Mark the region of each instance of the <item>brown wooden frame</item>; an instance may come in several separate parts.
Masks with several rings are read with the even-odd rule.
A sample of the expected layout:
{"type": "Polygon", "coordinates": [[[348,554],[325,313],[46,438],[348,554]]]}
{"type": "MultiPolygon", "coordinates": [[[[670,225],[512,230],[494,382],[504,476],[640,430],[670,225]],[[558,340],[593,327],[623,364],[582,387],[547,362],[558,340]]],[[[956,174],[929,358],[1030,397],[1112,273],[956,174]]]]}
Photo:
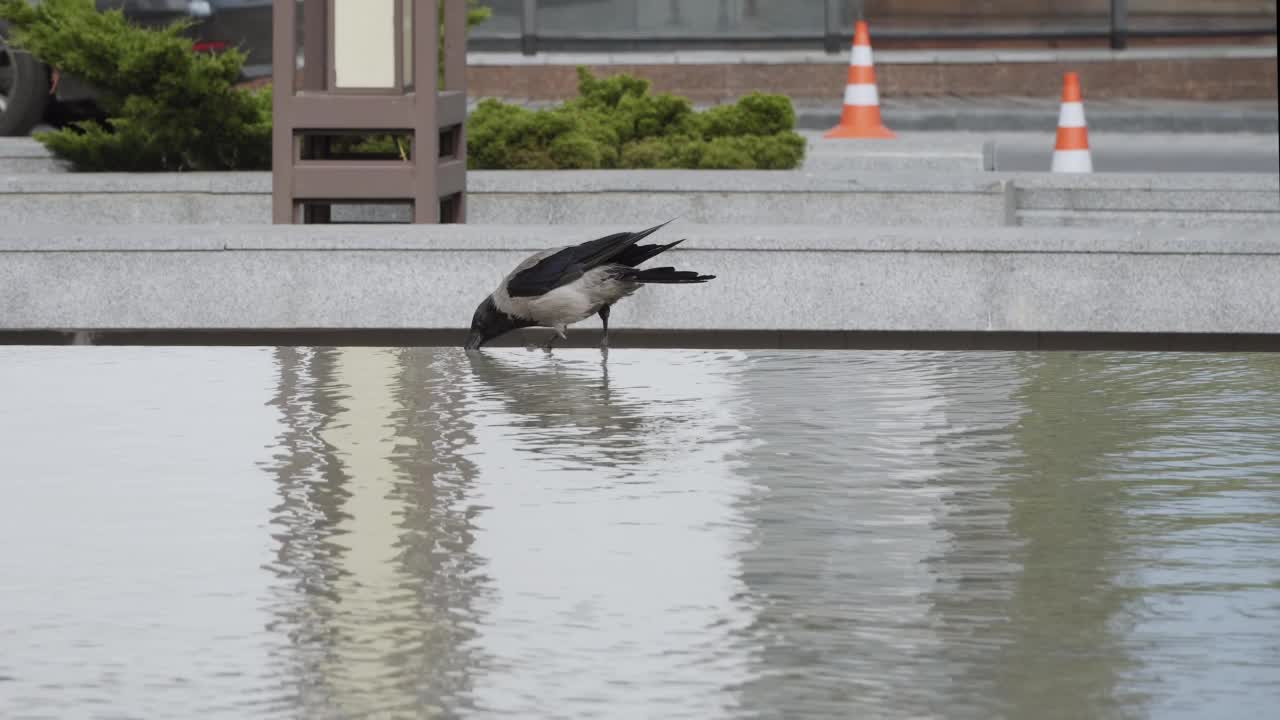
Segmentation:
{"type": "Polygon", "coordinates": [[[329,222],[328,204],[339,202],[407,202],[413,206],[413,223],[463,222],[465,218],[466,156],[465,120],[466,116],[466,0],[395,0],[395,88],[337,89],[334,74],[332,0],[304,0],[303,42],[306,61],[300,84],[297,77],[297,0],[273,0],[273,223],[329,222]],[[404,133],[413,136],[410,160],[303,160],[302,145],[318,136],[381,131],[404,133]],[[404,90],[404,3],[412,3],[414,21],[412,43],[414,91],[404,90]],[[438,11],[443,1],[445,40],[443,87],[437,89],[438,11]],[[439,136],[442,132],[455,132],[455,153],[440,158],[439,136]]]}

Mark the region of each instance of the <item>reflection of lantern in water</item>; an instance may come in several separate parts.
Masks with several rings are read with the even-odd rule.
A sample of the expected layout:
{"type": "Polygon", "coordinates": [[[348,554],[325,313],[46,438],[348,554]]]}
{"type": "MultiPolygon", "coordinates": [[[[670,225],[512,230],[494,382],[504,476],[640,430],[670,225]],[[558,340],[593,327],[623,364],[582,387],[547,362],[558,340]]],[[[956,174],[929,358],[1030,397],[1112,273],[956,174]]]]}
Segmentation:
{"type": "MultiPolygon", "coordinates": [[[[397,406],[393,391],[399,363],[392,351],[355,347],[335,350],[334,385],[343,389],[334,414],[321,434],[345,469],[347,495],[341,509],[342,517],[333,540],[344,549],[336,563],[343,577],[337,588],[342,630],[336,633],[332,656],[333,672],[329,678],[336,702],[345,709],[358,714],[367,711],[372,694],[386,692],[386,678],[393,675],[392,658],[396,654],[395,635],[387,630],[386,599],[395,597],[401,580],[396,546],[402,532],[397,519],[404,514],[401,501],[393,492],[397,472],[391,457],[396,444],[391,420],[397,406]]],[[[408,699],[383,697],[382,702],[408,699]]]]}

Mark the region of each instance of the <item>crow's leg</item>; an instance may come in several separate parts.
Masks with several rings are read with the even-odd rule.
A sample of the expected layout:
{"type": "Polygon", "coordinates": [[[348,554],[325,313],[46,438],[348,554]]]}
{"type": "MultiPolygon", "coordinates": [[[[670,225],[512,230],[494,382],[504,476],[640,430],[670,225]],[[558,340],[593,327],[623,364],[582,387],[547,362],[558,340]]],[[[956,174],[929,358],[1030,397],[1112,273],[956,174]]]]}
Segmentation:
{"type": "Polygon", "coordinates": [[[548,354],[553,348],[556,338],[567,339],[566,327],[562,325],[554,327],[555,332],[549,339],[547,343],[543,348],[548,354]]]}
{"type": "Polygon", "coordinates": [[[611,305],[604,305],[598,312],[603,325],[603,334],[600,347],[607,350],[609,346],[609,326],[608,326],[611,309],[611,305]]]}

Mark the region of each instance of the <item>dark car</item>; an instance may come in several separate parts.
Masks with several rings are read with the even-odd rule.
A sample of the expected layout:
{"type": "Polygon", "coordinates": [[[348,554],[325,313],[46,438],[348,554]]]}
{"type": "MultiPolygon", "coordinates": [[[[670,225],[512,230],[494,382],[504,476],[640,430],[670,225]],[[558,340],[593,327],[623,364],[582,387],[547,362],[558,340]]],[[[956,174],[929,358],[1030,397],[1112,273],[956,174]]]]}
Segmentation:
{"type": "MultiPolygon", "coordinates": [[[[194,41],[196,51],[216,52],[229,47],[237,47],[248,55],[244,71],[245,80],[270,76],[272,47],[271,18],[271,0],[97,0],[98,9],[122,9],[129,19],[143,26],[160,26],[187,17],[195,22],[189,33],[194,41]]],[[[94,90],[74,77],[61,76],[54,93],[50,94],[51,70],[28,54],[9,47],[4,41],[7,29],[0,21],[0,136],[24,135],[62,108],[92,106],[94,90]]]]}

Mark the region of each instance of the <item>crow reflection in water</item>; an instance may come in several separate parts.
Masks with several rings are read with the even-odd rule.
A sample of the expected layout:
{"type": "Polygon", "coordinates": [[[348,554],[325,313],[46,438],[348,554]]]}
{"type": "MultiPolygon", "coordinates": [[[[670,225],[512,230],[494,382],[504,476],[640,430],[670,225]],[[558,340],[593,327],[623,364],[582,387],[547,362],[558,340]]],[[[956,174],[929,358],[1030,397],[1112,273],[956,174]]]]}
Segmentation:
{"type": "Polygon", "coordinates": [[[680,413],[668,411],[656,417],[650,400],[616,389],[611,385],[607,358],[598,363],[554,361],[544,364],[529,359],[521,360],[495,355],[468,353],[473,388],[483,398],[499,402],[508,427],[520,429],[520,443],[548,460],[570,460],[576,465],[596,467],[603,465],[622,466],[651,462],[666,449],[663,438],[690,419],[680,413]]]}
{"type": "Polygon", "coordinates": [[[645,284],[680,284],[703,283],[716,277],[668,267],[638,269],[640,264],[680,244],[684,239],[661,245],[637,245],[639,241],[665,226],[669,222],[638,232],[622,232],[571,246],[540,251],[523,260],[475,310],[465,349],[474,350],[512,330],[536,326],[552,328],[556,331],[544,348],[549,350],[557,337],[566,338],[566,327],[598,314],[604,326],[601,348],[608,347],[608,321],[612,305],[633,293],[645,284]]]}

